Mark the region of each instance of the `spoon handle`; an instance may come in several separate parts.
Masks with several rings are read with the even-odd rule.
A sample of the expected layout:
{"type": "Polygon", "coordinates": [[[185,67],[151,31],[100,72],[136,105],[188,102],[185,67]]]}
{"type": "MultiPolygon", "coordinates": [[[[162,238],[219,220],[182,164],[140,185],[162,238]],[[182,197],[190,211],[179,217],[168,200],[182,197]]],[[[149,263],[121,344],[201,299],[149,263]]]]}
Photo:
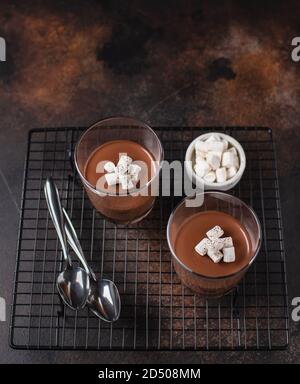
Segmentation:
{"type": "Polygon", "coordinates": [[[76,231],[72,223],[68,214],[64,208],[62,208],[65,220],[64,224],[65,226],[65,233],[66,231],[67,240],[69,244],[83,265],[85,270],[91,278],[92,277],[96,282],[96,277],[92,269],[87,262],[84,255],[81,245],[77,236],[76,231]]]}
{"type": "Polygon", "coordinates": [[[44,187],[44,191],[49,212],[51,217],[59,239],[61,246],[64,258],[70,267],[71,265],[71,261],[68,252],[65,229],[64,228],[64,220],[61,203],[58,191],[53,179],[50,176],[46,181],[44,187]]]}

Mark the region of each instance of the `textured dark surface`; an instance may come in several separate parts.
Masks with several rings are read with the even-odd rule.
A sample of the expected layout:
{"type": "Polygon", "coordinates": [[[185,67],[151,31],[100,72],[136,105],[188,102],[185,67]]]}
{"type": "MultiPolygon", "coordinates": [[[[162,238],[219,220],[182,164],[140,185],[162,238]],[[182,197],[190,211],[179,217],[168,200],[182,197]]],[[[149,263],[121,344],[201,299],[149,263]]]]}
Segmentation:
{"type": "MultiPolygon", "coordinates": [[[[300,33],[299,21],[300,9],[298,2],[264,1],[241,6],[233,3],[187,1],[183,2],[165,1],[160,3],[145,1],[118,2],[114,1],[75,1],[71,5],[64,1],[6,1],[0,0],[0,35],[6,39],[8,56],[6,63],[0,63],[0,167],[0,229],[1,258],[0,281],[0,295],[10,304],[13,277],[21,187],[27,132],[31,127],[78,125],[88,126],[95,121],[109,115],[131,115],[154,125],[264,125],[273,127],[277,144],[290,299],[300,295],[298,242],[299,204],[299,132],[300,115],[297,109],[299,102],[299,63],[293,63],[290,57],[291,39],[300,33]]],[[[291,322],[291,343],[286,352],[256,353],[189,353],[185,352],[167,353],[56,353],[15,351],[8,348],[8,322],[0,323],[0,362],[7,362],[194,362],[300,362],[300,323],[291,322]]]]}

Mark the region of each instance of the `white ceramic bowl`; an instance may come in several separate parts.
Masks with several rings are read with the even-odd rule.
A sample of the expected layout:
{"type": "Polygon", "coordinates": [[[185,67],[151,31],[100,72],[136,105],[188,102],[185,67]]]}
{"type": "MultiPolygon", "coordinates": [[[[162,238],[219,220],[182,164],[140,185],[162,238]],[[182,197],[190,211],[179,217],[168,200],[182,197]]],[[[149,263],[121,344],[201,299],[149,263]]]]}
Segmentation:
{"type": "Polygon", "coordinates": [[[240,143],[232,137],[226,134],[218,132],[209,132],[199,136],[193,140],[187,149],[185,157],[185,169],[188,176],[193,183],[202,182],[205,190],[213,190],[226,191],[234,187],[240,180],[244,172],[246,165],[246,158],[245,153],[240,143]],[[240,162],[240,166],[235,176],[228,180],[222,183],[215,182],[211,183],[205,181],[196,174],[193,168],[193,165],[195,161],[195,145],[196,141],[208,139],[213,134],[217,135],[223,139],[228,141],[237,150],[240,162]]]}

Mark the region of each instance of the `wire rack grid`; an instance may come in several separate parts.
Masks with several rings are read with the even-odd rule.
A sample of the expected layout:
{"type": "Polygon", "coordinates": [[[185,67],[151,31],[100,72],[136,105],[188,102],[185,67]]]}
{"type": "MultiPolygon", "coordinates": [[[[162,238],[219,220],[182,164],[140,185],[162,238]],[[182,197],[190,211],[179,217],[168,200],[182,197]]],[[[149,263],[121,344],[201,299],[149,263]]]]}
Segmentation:
{"type": "Polygon", "coordinates": [[[186,148],[193,138],[207,131],[221,131],[231,135],[241,142],[246,152],[247,166],[241,182],[230,192],[251,205],[259,216],[263,229],[263,243],[259,256],[235,291],[219,300],[206,300],[195,295],[182,285],[172,267],[171,258],[166,239],[166,224],[170,213],[180,197],[159,197],[153,210],[148,217],[138,224],[125,227],[113,224],[102,218],[92,207],[81,185],[75,177],[70,158],[82,128],[37,129],[30,132],[25,170],[11,321],[10,343],[13,348],[28,349],[123,350],[260,350],[283,349],[288,345],[288,312],[285,261],[275,149],[271,130],[267,128],[236,127],[232,128],[212,127],[208,128],[190,127],[165,128],[160,126],[156,130],[162,140],[167,160],[183,160],[186,148]],[[113,325],[99,320],[87,310],[73,311],[62,306],[55,285],[56,278],[63,265],[62,257],[55,231],[48,213],[43,192],[43,184],[50,174],[58,186],[62,201],[73,221],[86,256],[98,276],[114,279],[119,289],[122,301],[122,311],[120,319],[113,325]]]}

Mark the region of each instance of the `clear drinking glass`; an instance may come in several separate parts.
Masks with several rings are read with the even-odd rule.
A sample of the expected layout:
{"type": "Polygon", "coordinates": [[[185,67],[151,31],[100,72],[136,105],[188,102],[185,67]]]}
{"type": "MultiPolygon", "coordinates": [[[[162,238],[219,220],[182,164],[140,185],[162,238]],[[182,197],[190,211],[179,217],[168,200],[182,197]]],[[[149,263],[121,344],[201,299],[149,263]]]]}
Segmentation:
{"type": "Polygon", "coordinates": [[[222,296],[231,291],[240,281],[243,277],[245,273],[255,259],[259,251],[261,245],[262,237],[261,227],[258,219],[254,211],[242,201],[236,197],[222,192],[204,192],[204,203],[199,207],[194,207],[186,206],[186,198],[175,208],[170,217],[167,228],[167,237],[168,243],[173,259],[174,268],[183,284],[195,292],[205,297],[212,297],[217,298],[222,296]],[[251,256],[247,265],[243,268],[230,275],[214,277],[208,277],[192,270],[179,259],[175,251],[175,243],[177,235],[185,221],[193,215],[205,211],[220,211],[228,214],[239,220],[247,232],[250,244],[251,256]]]}
{"type": "Polygon", "coordinates": [[[110,220],[118,223],[127,224],[139,221],[145,217],[151,210],[154,204],[156,195],[158,194],[159,182],[159,174],[163,160],[163,149],[160,140],[154,131],[146,124],[132,118],[122,117],[114,117],[105,119],[94,124],[82,134],[76,146],[74,155],[76,168],[91,202],[98,212],[110,220]],[[146,149],[152,156],[155,170],[150,179],[144,184],[129,193],[120,191],[113,193],[103,190],[96,189],[85,177],[85,167],[92,153],[103,144],[115,140],[128,140],[136,142],[146,149]]]}

